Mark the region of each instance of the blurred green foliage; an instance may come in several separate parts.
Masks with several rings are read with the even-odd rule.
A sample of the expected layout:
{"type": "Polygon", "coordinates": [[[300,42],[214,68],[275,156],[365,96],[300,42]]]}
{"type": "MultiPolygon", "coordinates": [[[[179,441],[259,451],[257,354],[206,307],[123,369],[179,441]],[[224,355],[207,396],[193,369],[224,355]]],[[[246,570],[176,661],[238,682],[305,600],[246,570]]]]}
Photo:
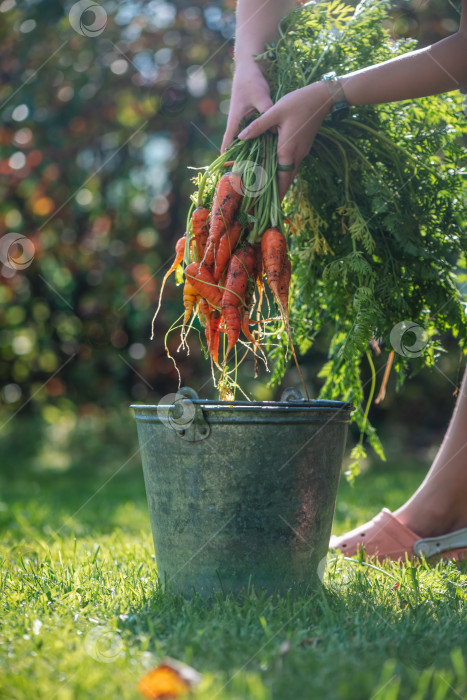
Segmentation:
{"type": "MultiPolygon", "coordinates": [[[[235,0],[190,2],[108,0],[97,5],[49,0],[0,0],[0,236],[13,232],[30,238],[36,250],[31,264],[20,269],[0,265],[0,374],[2,411],[40,410],[47,425],[55,422],[49,408],[56,406],[62,414],[98,415],[117,404],[155,400],[176,388],[177,375],[163,348],[164,333],[180,313],[181,290],[168,284],[154,342],[149,341],[151,319],[161,280],[177,238],[182,234],[191,186],[189,166],[210,163],[221,141],[229,105],[235,0]]],[[[390,23],[396,35],[418,37],[422,45],[455,31],[459,17],[457,6],[436,0],[397,1],[390,23]]],[[[182,382],[211,395],[210,369],[194,337],[190,355],[179,362],[182,382]]],[[[272,398],[265,372],[255,384],[251,363],[245,369],[247,388],[255,398],[272,398]]],[[[304,372],[315,396],[316,369],[322,362],[324,348],[316,347],[304,361],[304,372]]],[[[433,426],[440,430],[453,399],[444,379],[445,398],[430,409],[433,426]]],[[[432,380],[425,374],[412,391],[417,398],[438,393],[439,375],[432,380]]],[[[403,415],[390,394],[388,404],[380,412],[380,417],[403,415]]],[[[457,359],[451,358],[445,371],[452,377],[457,359]]],[[[175,356],[178,340],[175,333],[168,342],[175,356]]],[[[293,368],[283,385],[297,383],[293,368]]]]}

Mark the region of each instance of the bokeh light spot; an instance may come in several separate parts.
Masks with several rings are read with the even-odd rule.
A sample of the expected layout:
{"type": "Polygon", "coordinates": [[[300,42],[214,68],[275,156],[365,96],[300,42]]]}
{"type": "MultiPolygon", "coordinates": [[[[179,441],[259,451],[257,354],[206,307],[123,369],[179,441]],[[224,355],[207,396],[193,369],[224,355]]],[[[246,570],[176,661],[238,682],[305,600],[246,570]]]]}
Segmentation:
{"type": "Polygon", "coordinates": [[[19,29],[21,33],[25,34],[29,33],[34,30],[37,25],[36,21],[32,19],[28,19],[24,21],[20,25],[19,29]]]}
{"type": "Polygon", "coordinates": [[[146,354],[146,350],[145,346],[141,343],[132,343],[129,348],[129,354],[131,358],[135,360],[139,360],[143,358],[146,354]]]}
{"type": "Polygon", "coordinates": [[[12,119],[15,121],[20,122],[25,120],[29,115],[29,108],[24,104],[23,104],[16,106],[12,113],[12,119]]]}
{"type": "Polygon", "coordinates": [[[1,392],[2,397],[5,402],[10,404],[18,401],[21,397],[22,392],[20,387],[17,384],[11,383],[4,386],[1,392]]]}
{"type": "Polygon", "coordinates": [[[23,168],[26,164],[26,156],[21,152],[15,152],[9,159],[8,163],[10,168],[14,170],[19,170],[23,168]]]}
{"type": "Polygon", "coordinates": [[[77,203],[82,206],[86,206],[90,205],[93,199],[93,195],[91,191],[86,188],[82,188],[84,189],[79,190],[75,197],[77,203]]]}
{"type": "Polygon", "coordinates": [[[33,210],[34,214],[41,216],[46,216],[51,213],[54,209],[55,205],[54,201],[49,197],[40,197],[33,205],[33,210]]]}

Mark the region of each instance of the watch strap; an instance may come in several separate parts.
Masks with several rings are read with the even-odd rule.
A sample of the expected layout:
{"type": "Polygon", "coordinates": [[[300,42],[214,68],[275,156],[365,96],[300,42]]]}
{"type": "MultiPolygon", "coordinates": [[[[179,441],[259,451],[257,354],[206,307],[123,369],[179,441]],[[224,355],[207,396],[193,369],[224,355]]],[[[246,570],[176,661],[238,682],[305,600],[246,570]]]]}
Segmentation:
{"type": "Polygon", "coordinates": [[[341,83],[337,76],[335,71],[322,75],[321,79],[325,84],[332,103],[331,110],[331,114],[333,118],[341,118],[348,115],[349,106],[341,83]]]}

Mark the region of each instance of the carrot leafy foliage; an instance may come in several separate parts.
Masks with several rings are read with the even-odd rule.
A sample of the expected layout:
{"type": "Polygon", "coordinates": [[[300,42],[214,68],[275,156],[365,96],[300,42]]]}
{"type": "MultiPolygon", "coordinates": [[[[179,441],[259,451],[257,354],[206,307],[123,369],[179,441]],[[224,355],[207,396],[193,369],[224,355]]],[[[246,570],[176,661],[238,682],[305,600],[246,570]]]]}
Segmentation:
{"type": "MultiPolygon", "coordinates": [[[[321,372],[324,382],[320,397],[353,401],[357,408],[353,417],[370,444],[384,459],[383,449],[367,417],[369,391],[362,379],[363,361],[370,361],[374,390],[374,370],[370,348],[379,346],[393,352],[398,389],[406,376],[435,363],[447,331],[457,338],[461,349],[467,353],[467,315],[461,275],[467,247],[465,144],[467,121],[462,111],[462,95],[455,93],[377,106],[352,107],[348,118],[336,122],[327,117],[309,155],[305,159],[283,206],[291,224],[290,246],[293,273],[290,316],[294,319],[293,338],[304,354],[322,333],[329,339],[329,357],[321,372]],[[417,345],[409,327],[423,334],[422,348],[417,345]]],[[[294,10],[281,22],[279,40],[260,57],[271,85],[273,100],[314,81],[330,70],[340,75],[381,62],[415,48],[413,40],[393,40],[385,28],[389,5],[379,0],[365,0],[355,9],[337,1],[326,3],[309,3],[294,10]]],[[[270,347],[270,357],[275,361],[272,383],[279,383],[285,370],[286,337],[282,347],[270,347]]],[[[361,441],[354,450],[353,473],[365,451],[361,441]]]]}

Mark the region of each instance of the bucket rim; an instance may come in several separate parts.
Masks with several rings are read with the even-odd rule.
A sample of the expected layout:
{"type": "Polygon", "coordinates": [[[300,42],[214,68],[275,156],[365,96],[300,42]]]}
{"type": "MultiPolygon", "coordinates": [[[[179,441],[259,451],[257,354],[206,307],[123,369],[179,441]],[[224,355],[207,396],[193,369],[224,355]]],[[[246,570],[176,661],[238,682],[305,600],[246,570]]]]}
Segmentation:
{"type": "MultiPolygon", "coordinates": [[[[293,412],[307,410],[322,410],[355,411],[355,406],[350,402],[328,400],[312,399],[308,400],[276,401],[229,401],[202,399],[192,399],[187,397],[183,399],[208,410],[224,410],[230,408],[234,409],[247,410],[261,408],[285,409],[293,412]]],[[[135,411],[142,410],[157,411],[161,409],[168,408],[174,404],[131,404],[129,407],[135,411]]]]}

